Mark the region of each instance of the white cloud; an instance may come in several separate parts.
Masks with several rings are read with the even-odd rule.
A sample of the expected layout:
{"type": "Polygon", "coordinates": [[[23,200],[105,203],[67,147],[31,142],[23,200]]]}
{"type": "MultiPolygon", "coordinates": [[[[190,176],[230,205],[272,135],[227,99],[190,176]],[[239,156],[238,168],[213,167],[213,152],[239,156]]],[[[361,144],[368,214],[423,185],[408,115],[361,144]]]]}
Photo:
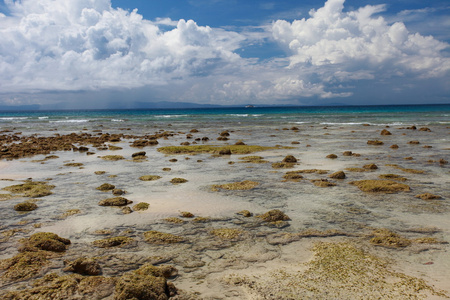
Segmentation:
{"type": "Polygon", "coordinates": [[[399,22],[388,24],[384,18],[376,15],[385,9],[384,5],[366,6],[355,11],[343,12],[344,0],[328,0],[322,8],[310,12],[310,18],[292,21],[292,23],[282,20],[274,22],[272,28],[274,38],[290,52],[290,67],[295,68],[300,65],[325,66],[338,66],[340,71],[372,70],[372,74],[383,72],[384,77],[408,73],[416,76],[427,77],[442,76],[450,70],[450,60],[442,55],[441,51],[448,47],[448,44],[439,41],[430,36],[425,37],[417,33],[413,34],[409,32],[403,23],[399,22]]]}
{"type": "Polygon", "coordinates": [[[131,88],[151,84],[162,84],[173,78],[196,75],[233,62],[240,57],[232,52],[238,48],[243,38],[237,33],[197,25],[194,21],[160,19],[155,22],[145,20],[135,11],[129,13],[123,10],[111,8],[109,0],[25,0],[21,1],[6,1],[12,13],[11,17],[1,16],[0,23],[8,22],[8,26],[0,26],[0,79],[2,92],[12,92],[38,90],[66,90],[116,88],[131,88]],[[171,30],[161,31],[158,25],[175,25],[171,30]]]}

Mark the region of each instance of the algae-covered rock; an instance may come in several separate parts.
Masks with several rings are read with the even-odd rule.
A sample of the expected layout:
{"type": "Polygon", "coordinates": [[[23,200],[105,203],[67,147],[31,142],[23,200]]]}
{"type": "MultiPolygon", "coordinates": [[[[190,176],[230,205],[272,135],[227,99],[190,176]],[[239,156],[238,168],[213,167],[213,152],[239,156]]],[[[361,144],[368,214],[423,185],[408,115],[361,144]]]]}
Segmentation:
{"type": "Polygon", "coordinates": [[[124,195],[126,192],[122,189],[113,189],[112,192],[113,195],[118,196],[124,195]]]}
{"type": "Polygon", "coordinates": [[[45,299],[59,300],[74,299],[108,299],[114,292],[115,279],[101,276],[96,276],[84,277],[78,274],[63,275],[61,276],[55,273],[50,273],[32,283],[32,287],[28,289],[23,289],[15,291],[11,291],[4,295],[4,299],[12,299],[23,300],[28,299],[32,300],[45,299]]]}
{"type": "Polygon", "coordinates": [[[393,174],[382,174],[378,176],[381,179],[395,180],[400,181],[405,181],[408,179],[399,175],[393,174]]]}
{"type": "Polygon", "coordinates": [[[185,221],[179,218],[175,217],[170,217],[165,219],[163,219],[167,222],[177,224],[181,224],[185,223],[185,221]]]}
{"type": "Polygon", "coordinates": [[[218,185],[213,185],[212,188],[213,191],[218,191],[219,189],[234,190],[250,190],[256,188],[259,184],[258,182],[246,180],[245,181],[239,182],[230,183],[226,184],[218,185]]]}
{"type": "Polygon", "coordinates": [[[67,239],[61,237],[56,234],[48,232],[39,232],[34,234],[27,239],[22,240],[22,247],[18,250],[22,252],[31,251],[42,250],[56,252],[64,252],[71,241],[67,239]]]}
{"type": "Polygon", "coordinates": [[[115,198],[110,198],[102,200],[98,203],[98,205],[103,206],[124,206],[132,203],[134,202],[123,197],[113,197],[115,198]]]}
{"type": "Polygon", "coordinates": [[[366,164],[368,165],[364,165],[363,168],[369,170],[374,170],[378,169],[378,166],[375,164],[366,164]]]}
{"type": "Polygon", "coordinates": [[[183,178],[174,178],[169,181],[173,184],[187,183],[185,182],[189,181],[183,178]]]}
{"type": "Polygon", "coordinates": [[[172,283],[168,283],[165,277],[161,276],[162,271],[158,272],[156,267],[145,265],[135,271],[128,272],[123,275],[117,280],[114,298],[116,300],[141,299],[146,299],[165,300],[172,296],[176,295],[177,291],[175,287],[172,283]]]}
{"type": "Polygon", "coordinates": [[[283,162],[274,162],[276,163],[272,163],[272,168],[277,169],[284,169],[293,168],[295,165],[295,163],[283,162]]]}
{"type": "Polygon", "coordinates": [[[327,179],[315,179],[313,180],[310,181],[316,186],[321,187],[329,187],[336,186],[336,183],[328,181],[327,179]]]}
{"type": "Polygon", "coordinates": [[[25,183],[21,184],[4,187],[3,190],[8,191],[14,194],[20,194],[26,197],[29,197],[34,198],[47,196],[52,194],[51,190],[56,186],[52,185],[49,185],[45,182],[27,180],[25,183]]]}
{"type": "Polygon", "coordinates": [[[168,233],[165,233],[157,231],[146,231],[148,232],[144,232],[144,238],[146,242],[153,244],[165,244],[178,243],[183,241],[184,240],[182,237],[168,233]]]}
{"type": "Polygon", "coordinates": [[[11,258],[2,260],[0,262],[0,269],[6,271],[0,276],[4,279],[13,280],[21,280],[30,278],[37,275],[44,266],[48,264],[48,254],[44,251],[35,251],[31,252],[23,252],[18,254],[11,258]]]}
{"type": "Polygon", "coordinates": [[[292,155],[287,155],[282,161],[282,162],[287,163],[296,163],[299,161],[292,155]]]}
{"type": "Polygon", "coordinates": [[[293,171],[289,171],[291,172],[286,172],[286,173],[283,177],[285,182],[289,182],[287,181],[294,182],[298,182],[304,179],[304,177],[303,176],[298,173],[300,172],[293,171]]]}
{"type": "Polygon", "coordinates": [[[422,193],[424,194],[419,194],[414,197],[419,198],[423,200],[437,200],[442,199],[442,197],[438,195],[430,194],[432,193],[422,193]]]}
{"type": "Polygon", "coordinates": [[[104,191],[109,191],[115,189],[115,186],[111,184],[107,183],[105,183],[96,188],[97,190],[104,191]]]}
{"type": "Polygon", "coordinates": [[[142,181],[152,181],[157,180],[163,177],[156,175],[145,175],[138,178],[142,181]]]}
{"type": "Polygon", "coordinates": [[[361,191],[368,192],[373,192],[378,193],[376,192],[389,193],[394,193],[403,191],[406,192],[410,191],[410,187],[408,185],[400,183],[390,180],[362,180],[358,181],[354,181],[349,183],[358,187],[361,191]]]}
{"type": "Polygon", "coordinates": [[[96,260],[92,258],[82,257],[80,257],[73,261],[64,261],[65,268],[62,270],[66,272],[71,272],[83,275],[86,275],[93,276],[101,274],[101,270],[100,266],[96,260]]]}
{"type": "Polygon", "coordinates": [[[287,221],[291,219],[286,215],[286,214],[281,211],[277,209],[273,209],[275,210],[271,210],[261,215],[257,215],[256,217],[262,219],[263,221],[270,222],[283,221],[287,221]]]}
{"type": "Polygon", "coordinates": [[[247,210],[243,210],[239,212],[236,214],[241,215],[245,217],[250,217],[254,215],[249,211],[247,210]]]}
{"type": "Polygon", "coordinates": [[[383,228],[381,229],[377,229],[373,231],[371,235],[373,236],[369,243],[371,243],[378,246],[382,246],[392,248],[401,248],[409,246],[411,243],[411,241],[387,229],[383,228]]]}
{"type": "Polygon", "coordinates": [[[107,155],[105,156],[101,156],[100,158],[104,160],[111,161],[115,161],[122,160],[126,159],[121,155],[107,155]]]}
{"type": "Polygon", "coordinates": [[[32,202],[21,202],[23,203],[19,203],[14,206],[14,210],[22,212],[27,212],[32,211],[38,208],[37,204],[36,204],[32,202]]]}
{"type": "Polygon", "coordinates": [[[244,232],[244,231],[240,229],[228,228],[221,228],[217,229],[214,229],[210,231],[211,234],[219,238],[226,240],[233,240],[241,236],[244,232]]]}
{"type": "Polygon", "coordinates": [[[194,216],[195,215],[190,212],[184,211],[182,211],[181,213],[180,211],[180,216],[186,218],[193,218],[194,216]]]}
{"type": "Polygon", "coordinates": [[[129,206],[125,206],[121,208],[122,213],[125,214],[131,214],[133,212],[131,208],[129,206]]]}
{"type": "Polygon", "coordinates": [[[346,177],[346,176],[345,172],[341,171],[338,171],[328,176],[331,178],[334,179],[345,179],[346,177]]]}
{"type": "Polygon", "coordinates": [[[380,145],[384,145],[385,144],[381,141],[377,140],[370,140],[366,142],[368,143],[366,144],[371,145],[376,145],[376,146],[380,145]]]}
{"type": "Polygon", "coordinates": [[[65,164],[64,165],[64,166],[69,167],[79,167],[83,166],[83,163],[67,163],[65,164]]]}
{"type": "Polygon", "coordinates": [[[141,202],[133,206],[133,210],[136,211],[144,211],[148,209],[150,205],[149,204],[144,202],[141,202]]]}
{"type": "Polygon", "coordinates": [[[128,245],[134,241],[134,239],[130,237],[122,236],[116,236],[118,237],[114,237],[97,240],[93,242],[93,245],[100,248],[104,248],[119,247],[123,246],[128,245]]]}
{"type": "Polygon", "coordinates": [[[333,159],[335,159],[339,157],[335,154],[330,154],[326,156],[326,158],[333,159]]]}

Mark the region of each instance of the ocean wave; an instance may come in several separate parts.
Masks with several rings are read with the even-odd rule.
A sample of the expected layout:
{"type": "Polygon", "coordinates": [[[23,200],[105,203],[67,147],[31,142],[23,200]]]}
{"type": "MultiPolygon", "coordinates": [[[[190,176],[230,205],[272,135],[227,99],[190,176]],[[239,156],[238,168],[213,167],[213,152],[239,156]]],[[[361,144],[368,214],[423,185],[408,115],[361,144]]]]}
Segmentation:
{"type": "Polygon", "coordinates": [[[89,120],[81,119],[82,120],[69,119],[68,120],[64,120],[50,121],[50,123],[84,123],[89,122],[89,120]]]}
{"type": "Polygon", "coordinates": [[[43,119],[47,119],[50,117],[46,116],[41,116],[43,117],[38,117],[38,119],[43,120],[43,119]]]}
{"type": "Polygon", "coordinates": [[[0,120],[10,121],[19,120],[25,120],[29,118],[27,117],[0,117],[0,120]]]}
{"type": "Polygon", "coordinates": [[[111,119],[112,122],[123,122],[126,120],[120,119],[111,119]]]}
{"type": "Polygon", "coordinates": [[[156,115],[155,118],[176,118],[185,117],[189,115],[156,115]]]}

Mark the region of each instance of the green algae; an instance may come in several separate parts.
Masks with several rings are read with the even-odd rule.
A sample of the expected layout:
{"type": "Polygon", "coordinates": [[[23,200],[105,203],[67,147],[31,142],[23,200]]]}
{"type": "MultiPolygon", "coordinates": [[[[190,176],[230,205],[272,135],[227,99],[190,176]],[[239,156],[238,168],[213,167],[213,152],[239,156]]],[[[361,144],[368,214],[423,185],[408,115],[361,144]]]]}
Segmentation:
{"type": "Polygon", "coordinates": [[[169,244],[182,242],[184,239],[180,236],[175,235],[173,234],[160,232],[158,231],[146,231],[148,232],[144,232],[144,237],[145,241],[151,244],[169,244]]]}
{"type": "Polygon", "coordinates": [[[289,216],[288,216],[283,212],[277,209],[273,209],[275,210],[271,210],[261,215],[257,215],[256,217],[261,219],[266,222],[289,221],[287,220],[290,220],[289,216]]]}
{"type": "Polygon", "coordinates": [[[358,181],[354,181],[349,183],[356,186],[361,190],[365,192],[382,193],[394,193],[403,191],[406,192],[410,191],[410,187],[408,185],[400,183],[390,180],[362,180],[358,181]]]}
{"type": "Polygon", "coordinates": [[[210,234],[217,237],[221,239],[228,240],[232,240],[236,239],[242,235],[243,233],[244,235],[244,231],[240,229],[230,228],[220,228],[218,229],[214,229],[210,231],[210,234]]]}
{"type": "Polygon", "coordinates": [[[36,204],[32,202],[21,202],[23,203],[19,203],[14,206],[14,210],[21,212],[27,212],[32,211],[38,208],[37,204],[36,204]]]}
{"type": "Polygon", "coordinates": [[[138,178],[142,181],[152,181],[157,180],[162,178],[161,176],[155,175],[145,175],[138,178]]]}
{"type": "Polygon", "coordinates": [[[35,251],[33,252],[23,252],[18,254],[11,258],[0,261],[0,269],[5,270],[5,271],[1,276],[1,278],[15,281],[28,279],[35,276],[39,273],[41,269],[49,263],[48,258],[48,254],[44,251],[35,251]]]}
{"type": "Polygon", "coordinates": [[[63,238],[54,233],[48,232],[39,232],[32,235],[27,239],[22,240],[22,245],[19,251],[24,252],[29,251],[33,251],[42,250],[54,252],[64,252],[68,248],[66,247],[72,243],[69,239],[63,238]]]}
{"type": "Polygon", "coordinates": [[[382,229],[377,229],[372,232],[371,236],[373,236],[370,241],[371,244],[378,246],[382,246],[390,248],[403,248],[408,246],[412,243],[411,242],[410,240],[400,236],[400,235],[389,230],[384,228],[380,228],[382,229]]]}
{"type": "Polygon", "coordinates": [[[277,149],[281,147],[269,147],[253,145],[230,145],[226,146],[208,145],[190,145],[188,146],[170,146],[158,148],[157,150],[162,153],[167,154],[191,154],[204,153],[217,154],[225,150],[230,150],[231,154],[248,154],[263,151],[277,149]]]}
{"type": "Polygon", "coordinates": [[[134,241],[134,239],[130,237],[122,236],[116,236],[118,237],[113,237],[97,240],[95,240],[92,244],[97,247],[102,248],[106,248],[119,247],[123,246],[128,245],[134,241]]]}
{"type": "Polygon", "coordinates": [[[136,211],[143,211],[148,210],[148,209],[150,205],[148,203],[144,202],[141,202],[133,206],[133,210],[136,211]]]}
{"type": "Polygon", "coordinates": [[[14,194],[20,194],[26,197],[34,198],[47,196],[52,194],[51,190],[56,186],[52,185],[48,185],[47,182],[35,181],[28,180],[24,182],[26,183],[15,185],[9,186],[2,188],[3,190],[8,191],[14,194]]]}
{"type": "Polygon", "coordinates": [[[250,190],[255,188],[260,184],[257,182],[248,180],[244,180],[246,181],[230,183],[218,185],[214,185],[211,187],[212,191],[219,191],[220,189],[231,190],[250,190]]]}

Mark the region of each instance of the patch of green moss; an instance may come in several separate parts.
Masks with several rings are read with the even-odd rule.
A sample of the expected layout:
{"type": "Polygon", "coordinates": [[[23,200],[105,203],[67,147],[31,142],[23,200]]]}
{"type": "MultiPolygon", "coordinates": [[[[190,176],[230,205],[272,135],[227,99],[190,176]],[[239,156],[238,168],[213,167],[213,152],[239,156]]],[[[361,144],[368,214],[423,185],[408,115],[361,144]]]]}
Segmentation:
{"type": "Polygon", "coordinates": [[[100,248],[104,248],[119,247],[127,245],[133,242],[134,240],[133,238],[124,236],[116,236],[118,237],[114,237],[97,240],[93,242],[93,245],[100,248]]]}
{"type": "Polygon", "coordinates": [[[157,180],[163,177],[156,175],[145,175],[138,178],[142,181],[152,181],[157,180]]]}
{"type": "Polygon", "coordinates": [[[158,231],[146,231],[148,232],[144,232],[144,238],[146,242],[153,244],[165,244],[178,243],[183,241],[184,239],[181,237],[173,234],[160,232],[158,231]]]}
{"type": "Polygon", "coordinates": [[[230,150],[232,154],[248,154],[263,151],[277,149],[281,147],[268,147],[253,145],[230,145],[226,146],[204,145],[190,145],[188,146],[173,146],[163,147],[156,149],[160,152],[167,154],[187,154],[206,153],[217,154],[225,150],[230,150]]]}
{"type": "Polygon", "coordinates": [[[247,180],[244,181],[218,185],[213,185],[212,188],[213,191],[219,191],[219,189],[234,190],[250,190],[256,188],[259,184],[258,182],[247,180]]]}
{"type": "Polygon", "coordinates": [[[141,202],[133,206],[133,210],[136,211],[144,211],[148,209],[150,205],[149,204],[144,202],[141,202]]]}
{"type": "Polygon", "coordinates": [[[386,193],[394,193],[403,191],[406,192],[410,191],[410,187],[408,185],[400,183],[390,180],[362,180],[350,182],[350,184],[357,186],[361,191],[379,193],[377,192],[386,193]]]}
{"type": "Polygon", "coordinates": [[[3,190],[8,191],[14,194],[21,194],[26,197],[29,197],[34,198],[47,196],[52,194],[51,190],[56,186],[52,185],[48,185],[47,182],[43,182],[35,181],[27,180],[29,181],[25,181],[25,183],[21,184],[4,187],[3,190]]]}

